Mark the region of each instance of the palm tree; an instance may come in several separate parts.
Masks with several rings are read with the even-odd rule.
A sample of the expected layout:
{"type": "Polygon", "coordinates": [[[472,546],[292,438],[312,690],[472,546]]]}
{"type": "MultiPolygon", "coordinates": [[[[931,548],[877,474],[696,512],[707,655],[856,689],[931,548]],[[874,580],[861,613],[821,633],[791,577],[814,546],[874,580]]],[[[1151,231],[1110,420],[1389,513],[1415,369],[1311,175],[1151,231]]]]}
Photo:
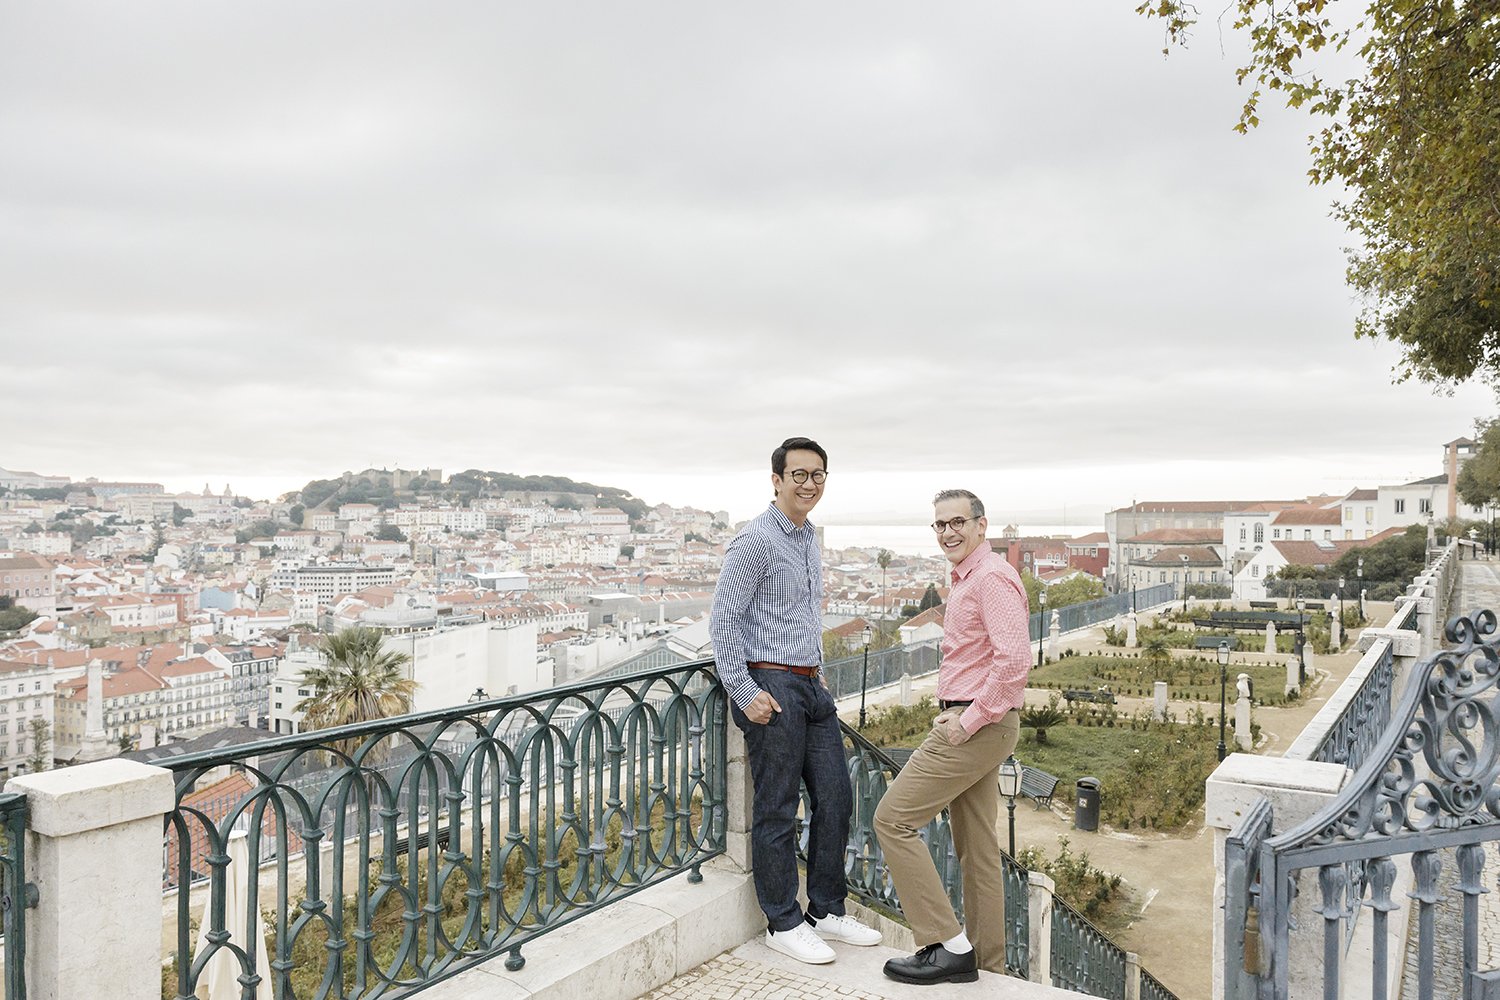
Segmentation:
{"type": "MultiPolygon", "coordinates": [[[[354,627],[326,637],[323,644],[325,664],[305,671],[304,679],[314,692],[298,704],[306,729],[315,730],[391,717],[410,711],[417,683],[403,674],[403,669],[410,661],[408,654],[381,650],[382,635],[376,628],[354,627]]],[[[351,753],[361,740],[337,741],[335,746],[344,753],[351,753]]]]}

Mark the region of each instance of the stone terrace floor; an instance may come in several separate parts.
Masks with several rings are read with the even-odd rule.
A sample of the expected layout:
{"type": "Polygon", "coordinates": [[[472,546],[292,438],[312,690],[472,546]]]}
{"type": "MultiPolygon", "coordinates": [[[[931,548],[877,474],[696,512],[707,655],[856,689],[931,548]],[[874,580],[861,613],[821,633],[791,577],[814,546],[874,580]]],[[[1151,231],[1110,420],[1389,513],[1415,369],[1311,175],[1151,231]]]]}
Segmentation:
{"type": "Polygon", "coordinates": [[[641,1000],[917,1000],[973,1000],[980,996],[1002,1000],[1038,1000],[1062,996],[1059,991],[1011,978],[981,972],[979,983],[921,987],[901,984],[885,979],[881,969],[886,960],[904,953],[883,947],[863,948],[832,944],[839,957],[832,965],[806,966],[769,949],[757,938],[646,994],[641,1000]]]}

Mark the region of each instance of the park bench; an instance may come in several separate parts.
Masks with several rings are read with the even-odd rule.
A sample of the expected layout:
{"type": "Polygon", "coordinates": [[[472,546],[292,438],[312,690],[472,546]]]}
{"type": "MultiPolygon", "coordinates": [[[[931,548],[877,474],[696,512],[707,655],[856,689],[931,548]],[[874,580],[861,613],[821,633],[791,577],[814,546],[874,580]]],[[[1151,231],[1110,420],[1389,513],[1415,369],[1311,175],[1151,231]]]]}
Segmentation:
{"type": "Polygon", "coordinates": [[[1306,601],[1305,606],[1306,610],[1317,610],[1321,611],[1325,609],[1325,603],[1320,601],[1306,601]]]}
{"type": "Polygon", "coordinates": [[[1114,694],[1106,690],[1093,691],[1085,690],[1071,690],[1063,690],[1063,698],[1071,704],[1075,700],[1080,701],[1105,703],[1113,705],[1117,700],[1114,694]]]}
{"type": "MultiPolygon", "coordinates": [[[[412,850],[412,841],[410,837],[403,837],[394,841],[394,853],[398,855],[405,854],[412,850]]],[[[429,833],[428,829],[421,829],[415,839],[415,850],[419,851],[427,848],[429,843],[429,833]]],[[[445,825],[439,829],[437,836],[437,843],[439,848],[446,849],[449,843],[450,835],[449,826],[445,825]]]]}
{"type": "Polygon", "coordinates": [[[1021,796],[1032,798],[1038,809],[1044,806],[1050,808],[1052,799],[1060,778],[1034,767],[1023,765],[1020,789],[1021,796]]]}
{"type": "Polygon", "coordinates": [[[1275,601],[1259,601],[1251,600],[1249,604],[1250,609],[1271,610],[1279,610],[1279,603],[1275,601]]]}
{"type": "Polygon", "coordinates": [[[1222,643],[1227,643],[1231,650],[1237,649],[1238,638],[1234,636],[1199,636],[1194,639],[1194,649],[1216,649],[1222,643]]]}

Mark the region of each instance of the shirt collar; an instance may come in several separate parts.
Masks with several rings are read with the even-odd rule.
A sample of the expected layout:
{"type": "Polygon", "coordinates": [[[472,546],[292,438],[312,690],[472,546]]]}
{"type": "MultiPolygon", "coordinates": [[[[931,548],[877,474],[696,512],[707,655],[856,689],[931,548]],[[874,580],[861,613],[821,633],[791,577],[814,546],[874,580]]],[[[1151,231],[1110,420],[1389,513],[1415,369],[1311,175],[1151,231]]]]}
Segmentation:
{"type": "Polygon", "coordinates": [[[786,534],[791,534],[803,529],[809,529],[813,528],[811,520],[805,520],[801,529],[791,521],[783,511],[772,501],[768,506],[773,518],[786,534]]]}
{"type": "Polygon", "coordinates": [[[987,539],[967,557],[953,569],[951,577],[954,582],[968,577],[979,565],[991,550],[987,539]]]}

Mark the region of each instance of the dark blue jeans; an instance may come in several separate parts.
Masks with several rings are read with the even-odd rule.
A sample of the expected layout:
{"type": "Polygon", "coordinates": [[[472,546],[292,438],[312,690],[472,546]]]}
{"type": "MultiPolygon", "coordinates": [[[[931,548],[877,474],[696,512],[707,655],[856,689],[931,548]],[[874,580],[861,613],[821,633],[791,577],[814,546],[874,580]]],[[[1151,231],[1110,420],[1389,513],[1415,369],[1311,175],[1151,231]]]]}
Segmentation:
{"type": "Polygon", "coordinates": [[[852,808],[852,794],[834,700],[818,679],[759,667],[750,672],[757,683],[777,700],[783,710],[765,725],[753,724],[738,707],[731,705],[733,721],[744,732],[753,786],[751,838],[753,874],[758,901],[773,931],[788,931],[804,920],[798,894],[796,818],[800,800],[800,786],[805,782],[810,800],[807,889],[810,913],[814,918],[845,914],[845,858],[852,808]]]}

